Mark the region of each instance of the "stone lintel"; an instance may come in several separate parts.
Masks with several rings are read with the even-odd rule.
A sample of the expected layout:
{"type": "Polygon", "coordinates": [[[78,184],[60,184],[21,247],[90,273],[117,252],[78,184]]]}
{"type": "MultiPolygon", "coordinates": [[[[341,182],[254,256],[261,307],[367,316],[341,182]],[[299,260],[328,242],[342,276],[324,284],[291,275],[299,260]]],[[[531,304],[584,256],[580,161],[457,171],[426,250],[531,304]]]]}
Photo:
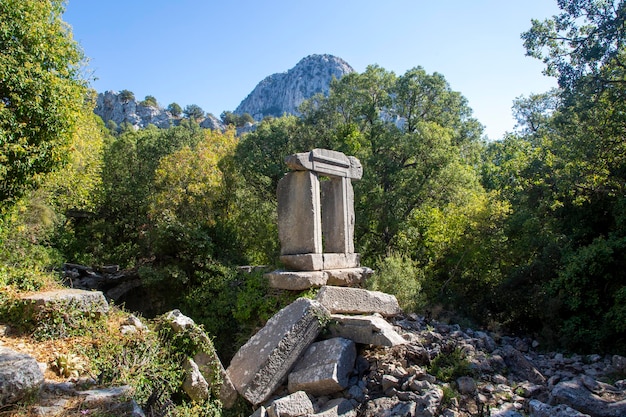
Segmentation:
{"type": "Polygon", "coordinates": [[[323,253],[323,268],[321,268],[325,270],[340,269],[351,268],[355,268],[359,267],[360,263],[360,254],[356,253],[323,253]]]}
{"type": "Polygon", "coordinates": [[[362,166],[359,160],[352,156],[349,157],[340,152],[324,149],[313,149],[312,151],[290,155],[285,158],[285,162],[289,168],[298,171],[307,170],[330,176],[344,177],[359,180],[362,176],[362,166]]]}
{"type": "Polygon", "coordinates": [[[326,284],[327,278],[326,274],[322,271],[288,271],[276,270],[264,275],[268,280],[270,288],[273,288],[286,290],[299,291],[314,288],[318,288],[326,284]]]}

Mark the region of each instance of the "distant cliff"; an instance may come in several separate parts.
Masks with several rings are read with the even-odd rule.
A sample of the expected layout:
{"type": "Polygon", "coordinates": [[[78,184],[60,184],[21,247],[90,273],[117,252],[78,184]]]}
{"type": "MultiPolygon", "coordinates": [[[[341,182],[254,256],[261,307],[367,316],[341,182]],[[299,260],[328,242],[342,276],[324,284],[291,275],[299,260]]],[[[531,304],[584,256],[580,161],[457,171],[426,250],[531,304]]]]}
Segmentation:
{"type": "MultiPolygon", "coordinates": [[[[239,105],[233,113],[240,115],[248,113],[258,122],[266,116],[281,116],[285,114],[299,115],[298,108],[303,101],[318,93],[328,94],[331,81],[333,77],[338,79],[345,75],[354,71],[352,67],[342,59],[331,55],[311,55],[304,58],[294,67],[286,72],[270,75],[260,82],[254,89],[239,105]]],[[[165,128],[178,124],[180,118],[175,117],[165,109],[157,105],[148,105],[120,92],[108,91],[98,94],[95,111],[105,122],[112,121],[118,126],[128,122],[136,129],[144,128],[151,124],[161,128],[165,128]]],[[[200,122],[201,127],[217,130],[224,130],[224,125],[220,120],[211,115],[207,115],[205,119],[200,122]]]]}
{"type": "Polygon", "coordinates": [[[254,89],[240,104],[233,113],[238,114],[249,113],[257,122],[266,116],[281,116],[286,113],[298,115],[298,108],[303,101],[318,93],[328,94],[330,83],[333,77],[338,78],[355,71],[349,64],[342,59],[331,55],[323,55],[311,55],[304,58],[293,68],[283,73],[272,74],[260,82],[254,89]]]}

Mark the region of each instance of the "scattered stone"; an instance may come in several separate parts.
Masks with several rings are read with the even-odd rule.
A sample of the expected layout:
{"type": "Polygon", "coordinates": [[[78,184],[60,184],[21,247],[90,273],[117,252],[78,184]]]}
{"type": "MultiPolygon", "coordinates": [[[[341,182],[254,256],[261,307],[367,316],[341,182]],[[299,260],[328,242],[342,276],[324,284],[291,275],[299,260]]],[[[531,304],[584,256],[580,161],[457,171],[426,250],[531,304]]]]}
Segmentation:
{"type": "Polygon", "coordinates": [[[178,309],[176,309],[169,312],[164,315],[165,319],[167,320],[174,331],[178,333],[182,332],[195,326],[195,322],[190,318],[181,313],[178,309]]]}
{"type": "Polygon", "coordinates": [[[551,406],[537,400],[530,400],[529,407],[530,417],[590,417],[590,414],[584,414],[578,411],[573,409],[566,405],[562,404],[555,406],[551,406]]]}
{"type": "Polygon", "coordinates": [[[572,408],[581,412],[586,413],[594,417],[621,417],[626,416],[626,393],[620,392],[614,388],[609,390],[605,387],[609,384],[591,384],[585,377],[575,378],[575,379],[558,383],[551,391],[550,402],[551,405],[565,404],[572,408]],[[589,385],[592,385],[592,389],[589,389],[589,385]]]}
{"type": "Polygon", "coordinates": [[[317,337],[321,329],[321,321],[330,314],[318,301],[300,298],[281,310],[269,320],[266,325],[243,346],[239,350],[233,358],[226,372],[239,393],[254,405],[264,402],[281,383],[298,358],[317,337]]]}
{"type": "Polygon", "coordinates": [[[476,391],[476,384],[473,378],[471,377],[466,376],[462,376],[462,377],[457,378],[456,382],[458,387],[459,392],[462,394],[470,394],[476,391]]]}
{"type": "Polygon", "coordinates": [[[362,414],[363,417],[385,417],[408,416],[416,416],[417,407],[416,403],[408,401],[401,401],[396,398],[381,397],[368,402],[367,403],[362,414]]]}
{"type": "Polygon", "coordinates": [[[0,347],[0,406],[9,404],[13,404],[34,395],[38,394],[44,381],[44,376],[36,360],[29,355],[24,354],[5,347],[0,347]]]}
{"type": "Polygon", "coordinates": [[[617,372],[626,373],[626,357],[625,357],[618,355],[613,355],[612,358],[612,365],[616,370],[617,372]]]}
{"type": "Polygon", "coordinates": [[[329,401],[322,407],[318,413],[307,416],[309,417],[357,417],[357,412],[355,406],[350,400],[343,398],[338,398],[329,401]]]}
{"type": "Polygon", "coordinates": [[[319,291],[316,299],[332,313],[349,314],[371,314],[378,313],[385,317],[390,317],[399,315],[401,310],[395,296],[377,291],[372,291],[356,288],[329,286],[324,286],[319,291]]]}

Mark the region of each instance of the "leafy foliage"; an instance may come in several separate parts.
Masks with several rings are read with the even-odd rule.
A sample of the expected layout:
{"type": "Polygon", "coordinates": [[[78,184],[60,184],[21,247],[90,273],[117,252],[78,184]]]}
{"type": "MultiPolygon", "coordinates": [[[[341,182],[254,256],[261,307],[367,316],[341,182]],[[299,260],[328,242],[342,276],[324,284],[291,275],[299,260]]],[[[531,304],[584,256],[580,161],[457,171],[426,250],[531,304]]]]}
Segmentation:
{"type": "Polygon", "coordinates": [[[0,33],[0,130],[0,210],[4,210],[47,173],[54,171],[65,163],[71,140],[84,99],[86,88],[80,72],[83,55],[66,24],[62,20],[63,2],[55,0],[40,1],[32,0],[7,0],[0,3],[0,17],[3,27],[0,33]]]}

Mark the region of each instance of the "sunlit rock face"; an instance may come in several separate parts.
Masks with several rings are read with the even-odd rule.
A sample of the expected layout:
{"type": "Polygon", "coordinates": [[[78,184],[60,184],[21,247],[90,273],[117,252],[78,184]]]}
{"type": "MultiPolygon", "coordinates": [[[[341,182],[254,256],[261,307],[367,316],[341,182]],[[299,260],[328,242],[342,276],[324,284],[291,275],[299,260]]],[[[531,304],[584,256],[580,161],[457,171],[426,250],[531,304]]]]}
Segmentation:
{"type": "Polygon", "coordinates": [[[352,67],[342,59],[331,55],[311,55],[304,58],[293,68],[283,73],[272,74],[260,82],[255,88],[240,104],[233,113],[238,114],[249,113],[257,122],[267,116],[279,117],[285,114],[299,115],[298,108],[303,101],[319,93],[328,95],[331,79],[338,78],[355,71],[352,67]]]}

